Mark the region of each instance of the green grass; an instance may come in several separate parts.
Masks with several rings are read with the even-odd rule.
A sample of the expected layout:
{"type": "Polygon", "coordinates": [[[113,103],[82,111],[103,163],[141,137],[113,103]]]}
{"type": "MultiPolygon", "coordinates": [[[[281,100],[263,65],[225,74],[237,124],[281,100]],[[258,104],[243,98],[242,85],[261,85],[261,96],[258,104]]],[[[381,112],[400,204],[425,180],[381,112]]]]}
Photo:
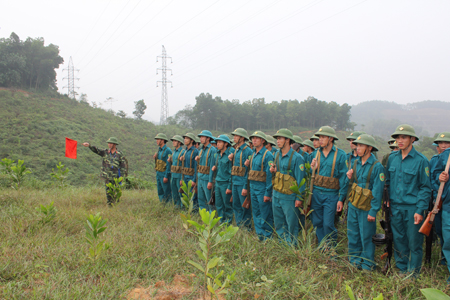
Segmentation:
{"type": "MultiPolygon", "coordinates": [[[[154,191],[142,190],[125,190],[119,206],[107,208],[104,187],[89,187],[79,188],[69,187],[61,189],[25,189],[17,192],[10,189],[0,190],[0,299],[115,299],[126,298],[129,292],[137,286],[148,287],[162,280],[170,283],[175,275],[188,275],[197,272],[185,261],[196,260],[197,240],[183,229],[178,210],[169,205],[161,206],[154,191]],[[88,246],[84,240],[86,216],[98,212],[109,221],[102,238],[113,245],[97,262],[90,261],[87,254],[88,246]],[[45,225],[40,224],[41,214],[34,209],[41,204],[46,205],[53,201],[57,210],[56,219],[45,225]]],[[[220,250],[225,259],[225,274],[230,274],[236,269],[236,280],[227,299],[253,299],[259,295],[259,299],[347,299],[345,284],[349,284],[355,293],[365,299],[370,299],[381,293],[388,299],[422,299],[419,288],[435,287],[449,293],[446,283],[448,272],[446,267],[438,266],[438,248],[434,247],[432,267],[425,267],[417,280],[401,278],[395,271],[387,277],[378,272],[370,273],[359,271],[350,266],[346,258],[346,238],[342,232],[337,259],[333,260],[316,250],[315,237],[307,238],[297,250],[274,241],[260,243],[253,233],[239,231],[236,236],[226,247],[220,250]],[[266,276],[272,283],[263,282],[261,275],[266,276]]],[[[183,299],[198,299],[201,283],[196,276],[192,284],[192,293],[183,299]]]]}

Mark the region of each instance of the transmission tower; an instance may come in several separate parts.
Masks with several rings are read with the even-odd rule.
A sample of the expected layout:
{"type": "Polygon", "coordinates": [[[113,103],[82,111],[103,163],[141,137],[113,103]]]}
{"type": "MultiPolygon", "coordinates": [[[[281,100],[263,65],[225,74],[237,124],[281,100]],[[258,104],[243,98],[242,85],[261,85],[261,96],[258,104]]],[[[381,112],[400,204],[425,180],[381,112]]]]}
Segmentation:
{"type": "Polygon", "coordinates": [[[63,78],[63,80],[68,80],[68,82],[67,86],[64,86],[63,89],[66,88],[68,89],[68,94],[69,98],[76,99],[75,88],[78,89],[80,88],[74,85],[75,80],[79,80],[79,78],[75,78],[74,73],[76,71],[78,72],[79,70],[78,69],[74,69],[72,58],[71,56],[70,58],[68,68],[63,69],[63,72],[67,70],[68,72],[68,76],[63,78]]]}
{"type": "Polygon", "coordinates": [[[173,87],[172,82],[167,80],[167,71],[170,71],[172,76],[173,75],[172,70],[167,68],[167,59],[171,59],[170,60],[172,64],[172,58],[168,56],[167,55],[166,51],[164,46],[162,46],[162,55],[158,56],[157,57],[157,63],[159,58],[161,58],[162,62],[162,66],[161,68],[157,68],[157,70],[156,74],[158,75],[158,71],[161,70],[162,72],[162,79],[161,81],[157,81],[157,86],[158,88],[158,83],[162,83],[161,105],[161,109],[160,124],[162,125],[166,123],[166,119],[167,119],[169,115],[168,100],[167,83],[170,83],[172,88],[173,87]]]}
{"type": "Polygon", "coordinates": [[[117,102],[118,100],[113,99],[115,98],[109,97],[107,98],[106,99],[105,103],[108,103],[109,102],[111,106],[110,111],[113,112],[112,106],[113,108],[113,102],[117,102]]]}

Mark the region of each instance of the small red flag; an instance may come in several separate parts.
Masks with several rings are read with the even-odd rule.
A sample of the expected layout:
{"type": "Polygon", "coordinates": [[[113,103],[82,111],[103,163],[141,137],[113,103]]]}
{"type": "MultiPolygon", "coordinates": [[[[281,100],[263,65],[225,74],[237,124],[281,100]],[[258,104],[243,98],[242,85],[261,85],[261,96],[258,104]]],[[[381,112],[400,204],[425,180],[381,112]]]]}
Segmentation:
{"type": "Polygon", "coordinates": [[[76,159],[77,157],[77,141],[70,139],[66,137],[66,145],[65,156],[72,159],[76,159]]]}

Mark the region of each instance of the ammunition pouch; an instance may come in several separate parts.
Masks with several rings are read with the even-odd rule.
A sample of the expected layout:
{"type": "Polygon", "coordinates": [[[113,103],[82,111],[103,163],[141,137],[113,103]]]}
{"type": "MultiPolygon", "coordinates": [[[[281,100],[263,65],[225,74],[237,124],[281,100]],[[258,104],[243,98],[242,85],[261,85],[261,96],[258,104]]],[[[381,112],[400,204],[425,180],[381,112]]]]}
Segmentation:
{"type": "Polygon", "coordinates": [[[231,173],[232,176],[238,176],[242,177],[245,176],[246,168],[244,167],[236,166],[232,166],[231,173]]]}
{"type": "Polygon", "coordinates": [[[156,162],[155,166],[155,170],[159,172],[165,172],[166,170],[166,166],[167,166],[166,162],[163,161],[159,159],[157,159],[156,162]]]}
{"type": "Polygon", "coordinates": [[[181,169],[181,173],[184,175],[189,176],[194,176],[195,172],[195,169],[193,168],[188,168],[184,167],[181,169]]]}
{"type": "Polygon", "coordinates": [[[250,170],[248,176],[248,180],[263,182],[267,181],[266,180],[266,173],[263,171],[250,170]]]}
{"type": "Polygon", "coordinates": [[[278,192],[289,195],[294,193],[290,190],[290,188],[294,182],[296,182],[295,178],[287,174],[283,174],[279,172],[276,172],[272,179],[273,189],[278,192]]]}
{"type": "Polygon", "coordinates": [[[331,189],[335,189],[337,190],[340,188],[339,179],[337,178],[318,175],[319,174],[315,175],[314,185],[320,187],[331,189]]]}
{"type": "Polygon", "coordinates": [[[210,170],[209,166],[206,165],[206,166],[199,165],[198,168],[198,172],[204,174],[209,174],[210,170]]]}
{"type": "Polygon", "coordinates": [[[371,190],[362,188],[355,183],[353,183],[349,194],[348,199],[352,204],[354,206],[359,209],[366,211],[369,211],[371,208],[371,201],[373,197],[371,190]]]}
{"type": "Polygon", "coordinates": [[[180,166],[176,166],[172,165],[171,168],[171,173],[181,173],[182,171],[182,167],[180,166]]]}

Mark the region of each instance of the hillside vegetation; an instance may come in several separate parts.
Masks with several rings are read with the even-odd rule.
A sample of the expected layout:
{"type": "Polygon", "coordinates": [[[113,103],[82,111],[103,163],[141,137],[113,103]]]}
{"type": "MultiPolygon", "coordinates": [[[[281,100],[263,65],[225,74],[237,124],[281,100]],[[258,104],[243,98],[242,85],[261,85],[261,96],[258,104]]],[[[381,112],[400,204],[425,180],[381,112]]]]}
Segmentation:
{"type": "MultiPolygon", "coordinates": [[[[99,147],[107,148],[106,140],[112,136],[116,136],[121,144],[117,148],[124,152],[129,162],[130,173],[137,175],[148,180],[153,180],[155,173],[151,156],[157,149],[154,138],[161,128],[147,121],[118,117],[100,108],[93,108],[87,104],[65,97],[51,98],[41,93],[29,93],[21,91],[0,90],[1,121],[0,128],[0,159],[5,158],[16,160],[23,159],[27,167],[31,168],[33,176],[41,180],[50,180],[49,174],[59,161],[70,168],[69,182],[76,185],[98,182],[100,173],[101,159],[87,148],[78,144],[78,158],[74,160],[65,158],[65,136],[80,142],[88,142],[99,147]]],[[[175,126],[164,126],[164,131],[168,136],[186,131],[175,126]]]]}

